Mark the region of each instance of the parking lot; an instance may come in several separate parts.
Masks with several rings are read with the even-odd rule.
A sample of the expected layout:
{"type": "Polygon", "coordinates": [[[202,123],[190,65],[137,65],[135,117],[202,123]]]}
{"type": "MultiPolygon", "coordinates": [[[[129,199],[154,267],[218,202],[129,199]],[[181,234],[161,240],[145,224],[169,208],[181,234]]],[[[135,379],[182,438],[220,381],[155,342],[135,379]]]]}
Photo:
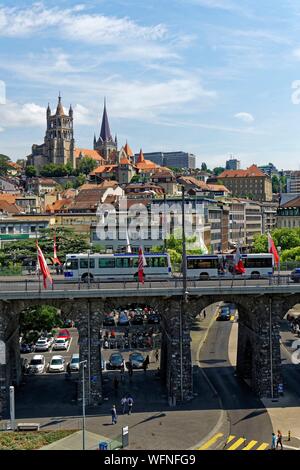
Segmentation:
{"type": "MultiPolygon", "coordinates": [[[[115,399],[116,394],[131,390],[136,396],[141,393],[142,398],[144,388],[149,392],[152,385],[158,392],[159,378],[157,373],[160,357],[160,343],[161,337],[159,324],[149,324],[146,319],[140,324],[118,325],[118,315],[116,314],[115,326],[103,326],[99,333],[102,358],[103,384],[103,394],[105,400],[115,399]],[[146,374],[142,368],[133,370],[133,376],[129,378],[128,365],[129,357],[132,352],[140,352],[145,360],[148,355],[149,361],[146,374]],[[120,353],[124,362],[124,374],[118,369],[109,368],[110,355],[115,353],[120,353]],[[115,377],[119,385],[119,390],[115,390],[115,377]]],[[[21,354],[22,359],[26,359],[29,363],[35,354],[44,355],[46,367],[43,373],[25,374],[21,385],[16,391],[16,415],[18,419],[32,417],[45,417],[56,416],[65,417],[80,414],[80,408],[77,402],[77,390],[79,376],[78,372],[72,372],[70,379],[66,380],[66,372],[48,372],[47,367],[53,357],[58,355],[64,357],[66,367],[74,353],[79,353],[78,332],[76,328],[68,328],[71,340],[67,350],[53,350],[53,346],[46,352],[32,352],[25,354],[21,354]]],[[[157,392],[153,393],[155,397],[157,392]]]]}

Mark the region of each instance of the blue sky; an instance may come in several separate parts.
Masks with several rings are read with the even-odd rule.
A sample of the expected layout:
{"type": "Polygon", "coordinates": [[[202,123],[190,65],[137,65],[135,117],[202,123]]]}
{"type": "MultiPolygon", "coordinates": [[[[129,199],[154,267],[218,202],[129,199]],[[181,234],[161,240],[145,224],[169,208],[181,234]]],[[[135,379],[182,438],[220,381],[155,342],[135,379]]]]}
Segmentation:
{"type": "Polygon", "coordinates": [[[48,103],[55,109],[59,90],[66,108],[72,103],[75,110],[75,137],[77,146],[92,148],[94,131],[98,137],[104,95],[106,99],[112,133],[117,133],[120,146],[127,140],[136,153],[142,147],[144,152],[182,150],[197,154],[199,165],[203,160],[211,167],[222,165],[231,154],[240,159],[243,167],[272,162],[280,169],[300,169],[300,1],[293,0],[137,0],[44,1],[40,2],[0,0],[0,80],[6,83],[6,101],[4,105],[0,87],[0,151],[16,159],[29,154],[33,143],[42,143],[45,131],[45,110],[48,103]]]}

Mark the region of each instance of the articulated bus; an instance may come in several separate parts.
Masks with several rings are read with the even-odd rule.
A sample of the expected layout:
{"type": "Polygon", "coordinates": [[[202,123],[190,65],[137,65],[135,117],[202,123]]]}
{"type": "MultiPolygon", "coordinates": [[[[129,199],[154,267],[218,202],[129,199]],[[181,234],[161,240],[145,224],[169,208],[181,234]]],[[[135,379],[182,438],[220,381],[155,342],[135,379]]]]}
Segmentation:
{"type": "Polygon", "coordinates": [[[255,279],[262,278],[266,278],[273,275],[274,269],[274,262],[273,255],[269,253],[264,254],[241,254],[241,258],[246,271],[243,275],[234,274],[234,262],[235,254],[198,255],[187,255],[187,277],[190,279],[195,279],[206,280],[212,278],[230,278],[240,276],[246,276],[255,279]]]}
{"type": "MultiPolygon", "coordinates": [[[[115,254],[71,254],[67,255],[64,267],[64,276],[66,280],[81,281],[86,282],[96,280],[136,280],[138,277],[138,254],[126,253],[117,253],[115,254]]],[[[172,273],[170,259],[169,255],[164,253],[145,253],[146,265],[144,268],[144,274],[145,280],[150,279],[167,279],[172,277],[172,273]]]]}

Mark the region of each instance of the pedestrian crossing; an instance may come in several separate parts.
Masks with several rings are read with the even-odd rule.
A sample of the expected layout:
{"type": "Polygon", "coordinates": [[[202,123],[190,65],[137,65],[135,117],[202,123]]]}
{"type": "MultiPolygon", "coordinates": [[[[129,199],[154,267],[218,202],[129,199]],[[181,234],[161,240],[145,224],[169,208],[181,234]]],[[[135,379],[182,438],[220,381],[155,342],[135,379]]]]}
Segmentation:
{"type": "Polygon", "coordinates": [[[213,450],[215,444],[222,444],[223,442],[223,447],[219,445],[218,448],[219,449],[231,451],[238,450],[244,450],[246,451],[251,450],[266,450],[270,447],[268,443],[264,442],[259,442],[255,440],[247,440],[246,437],[238,437],[234,435],[229,435],[226,439],[223,433],[218,433],[213,436],[206,442],[200,447],[195,450],[213,450]]]}

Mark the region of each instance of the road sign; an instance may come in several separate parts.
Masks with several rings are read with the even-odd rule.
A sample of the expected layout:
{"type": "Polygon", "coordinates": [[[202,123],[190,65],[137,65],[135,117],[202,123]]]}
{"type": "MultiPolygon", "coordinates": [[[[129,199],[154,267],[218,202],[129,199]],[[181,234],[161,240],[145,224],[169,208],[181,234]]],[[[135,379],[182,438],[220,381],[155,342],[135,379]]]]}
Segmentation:
{"type": "Polygon", "coordinates": [[[278,392],[279,394],[283,394],[283,385],[281,382],[278,386],[278,392]]]}
{"type": "Polygon", "coordinates": [[[0,340],[0,364],[2,365],[6,364],[6,346],[4,341],[0,340]]]}

